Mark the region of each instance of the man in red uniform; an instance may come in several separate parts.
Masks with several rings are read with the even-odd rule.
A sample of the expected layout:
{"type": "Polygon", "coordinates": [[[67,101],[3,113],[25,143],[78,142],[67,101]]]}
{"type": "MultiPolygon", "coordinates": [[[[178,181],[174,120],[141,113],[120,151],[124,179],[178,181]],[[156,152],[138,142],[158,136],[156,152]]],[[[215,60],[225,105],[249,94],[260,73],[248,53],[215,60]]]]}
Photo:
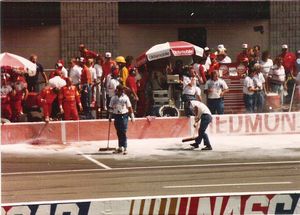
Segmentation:
{"type": "Polygon", "coordinates": [[[77,109],[77,103],[81,112],[83,110],[82,105],[80,101],[80,96],[75,85],[73,85],[70,78],[66,78],[66,83],[67,85],[61,88],[59,95],[59,104],[61,113],[65,114],[64,115],[64,120],[79,120],[79,117],[77,109]]]}
{"type": "Polygon", "coordinates": [[[8,74],[6,73],[2,73],[1,76],[1,118],[4,118],[8,120],[11,120],[12,114],[12,112],[10,104],[10,93],[12,92],[12,88],[8,82],[8,74]]]}
{"type": "Polygon", "coordinates": [[[128,90],[128,96],[132,105],[133,110],[135,113],[136,109],[136,106],[139,99],[137,93],[136,73],[136,69],[134,68],[133,68],[129,71],[129,76],[127,78],[126,83],[126,87],[128,90]]]}
{"type": "Polygon", "coordinates": [[[242,52],[239,53],[236,60],[237,64],[240,64],[244,62],[247,57],[247,59],[249,58],[247,48],[248,50],[248,44],[242,44],[242,52]]]}
{"type": "Polygon", "coordinates": [[[27,83],[23,75],[24,74],[22,70],[14,70],[14,73],[17,75],[13,76],[16,78],[11,79],[12,91],[10,94],[10,104],[12,111],[12,121],[15,122],[19,121],[21,116],[22,114],[23,116],[23,111],[22,102],[26,100],[28,95],[27,83]]]}
{"type": "Polygon", "coordinates": [[[291,99],[292,94],[295,82],[295,77],[297,74],[297,72],[295,70],[296,57],[294,53],[288,51],[288,45],[284,44],[282,46],[282,51],[280,55],[280,56],[283,60],[283,66],[285,71],[286,77],[287,92],[288,94],[285,98],[285,102],[289,104],[291,99]]]}
{"type": "Polygon", "coordinates": [[[49,122],[50,120],[50,116],[52,112],[52,104],[57,97],[58,93],[59,93],[59,89],[55,87],[49,85],[49,86],[44,87],[38,96],[38,103],[42,108],[44,116],[45,122],[49,122]]]}

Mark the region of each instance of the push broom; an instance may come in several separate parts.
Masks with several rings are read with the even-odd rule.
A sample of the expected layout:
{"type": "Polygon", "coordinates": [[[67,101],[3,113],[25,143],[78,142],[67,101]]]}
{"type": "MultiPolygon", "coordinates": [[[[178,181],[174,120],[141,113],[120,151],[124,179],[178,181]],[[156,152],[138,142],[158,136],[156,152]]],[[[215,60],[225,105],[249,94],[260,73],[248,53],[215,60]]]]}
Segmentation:
{"type": "Polygon", "coordinates": [[[99,151],[113,151],[117,149],[113,147],[109,147],[110,137],[110,133],[111,125],[112,121],[110,120],[109,120],[108,135],[107,147],[105,148],[101,148],[100,146],[99,151]]]}

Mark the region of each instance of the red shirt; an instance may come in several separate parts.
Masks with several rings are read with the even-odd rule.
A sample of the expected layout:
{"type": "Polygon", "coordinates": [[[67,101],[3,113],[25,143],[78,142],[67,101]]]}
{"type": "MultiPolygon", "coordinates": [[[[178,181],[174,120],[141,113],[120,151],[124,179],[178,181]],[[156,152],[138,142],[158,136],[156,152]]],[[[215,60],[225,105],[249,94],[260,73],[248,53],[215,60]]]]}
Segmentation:
{"type": "Polygon", "coordinates": [[[40,93],[38,96],[38,103],[40,104],[44,103],[42,101],[42,99],[46,100],[47,105],[48,104],[52,104],[56,97],[57,97],[57,93],[56,95],[52,90],[52,87],[48,86],[46,86],[40,93]]]}
{"type": "Polygon", "coordinates": [[[288,53],[283,53],[279,56],[281,56],[283,60],[283,65],[286,72],[293,71],[296,60],[296,58],[295,54],[291,52],[286,52],[288,53]]]}
{"type": "Polygon", "coordinates": [[[99,55],[97,53],[87,49],[86,49],[81,52],[81,56],[85,58],[86,59],[95,58],[99,55]]]}
{"type": "Polygon", "coordinates": [[[249,60],[249,58],[247,53],[242,52],[238,54],[237,59],[238,60],[236,60],[238,64],[239,64],[247,60],[248,62],[249,60]]]}
{"type": "Polygon", "coordinates": [[[136,93],[137,93],[137,86],[135,78],[135,76],[129,75],[126,81],[126,86],[136,93]]]}
{"type": "Polygon", "coordinates": [[[87,66],[84,66],[82,70],[81,77],[81,84],[90,84],[92,83],[92,79],[91,74],[87,66]]]}
{"type": "Polygon", "coordinates": [[[104,63],[102,65],[103,74],[102,77],[104,78],[108,77],[106,76],[111,73],[111,68],[114,66],[116,66],[116,62],[115,62],[111,60],[109,61],[104,61],[104,63]]]}

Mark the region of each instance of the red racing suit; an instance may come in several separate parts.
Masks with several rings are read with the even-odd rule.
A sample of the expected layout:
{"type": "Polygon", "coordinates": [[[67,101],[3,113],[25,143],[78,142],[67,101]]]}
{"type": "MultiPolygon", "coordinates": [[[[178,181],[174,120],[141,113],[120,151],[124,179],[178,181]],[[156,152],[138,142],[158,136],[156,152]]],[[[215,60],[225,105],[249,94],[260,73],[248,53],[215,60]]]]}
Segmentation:
{"type": "Polygon", "coordinates": [[[1,117],[6,119],[11,120],[12,114],[12,112],[10,104],[10,94],[12,91],[12,87],[9,85],[2,85],[1,88],[1,117]]]}
{"type": "Polygon", "coordinates": [[[57,95],[57,94],[53,92],[52,87],[48,86],[46,86],[40,93],[38,96],[38,104],[42,107],[45,119],[50,117],[52,110],[52,104],[55,99],[56,99],[57,95]]]}
{"type": "Polygon", "coordinates": [[[63,107],[64,113],[64,119],[67,120],[79,120],[78,110],[77,109],[77,105],[75,104],[81,105],[80,100],[80,95],[76,87],[77,86],[72,85],[70,86],[65,86],[61,88],[59,95],[59,105],[63,107]]]}
{"type": "Polygon", "coordinates": [[[10,105],[12,112],[12,116],[11,120],[14,122],[17,122],[23,113],[22,101],[26,99],[27,91],[28,93],[27,87],[27,83],[23,77],[22,76],[18,76],[15,81],[15,82],[12,83],[12,90],[10,94],[10,105]]]}

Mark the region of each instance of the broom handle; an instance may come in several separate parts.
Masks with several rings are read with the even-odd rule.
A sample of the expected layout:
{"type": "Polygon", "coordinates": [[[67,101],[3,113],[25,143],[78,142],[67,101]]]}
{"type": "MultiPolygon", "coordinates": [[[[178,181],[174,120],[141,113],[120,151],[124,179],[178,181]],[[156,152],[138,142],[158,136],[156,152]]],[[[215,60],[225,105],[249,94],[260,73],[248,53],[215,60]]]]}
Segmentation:
{"type": "Polygon", "coordinates": [[[110,119],[109,123],[108,132],[108,137],[107,148],[109,148],[110,134],[111,125],[112,121],[110,119]]]}
{"type": "Polygon", "coordinates": [[[293,104],[294,95],[296,86],[296,83],[294,83],[293,90],[292,94],[289,108],[289,112],[290,112],[293,104]]]}

